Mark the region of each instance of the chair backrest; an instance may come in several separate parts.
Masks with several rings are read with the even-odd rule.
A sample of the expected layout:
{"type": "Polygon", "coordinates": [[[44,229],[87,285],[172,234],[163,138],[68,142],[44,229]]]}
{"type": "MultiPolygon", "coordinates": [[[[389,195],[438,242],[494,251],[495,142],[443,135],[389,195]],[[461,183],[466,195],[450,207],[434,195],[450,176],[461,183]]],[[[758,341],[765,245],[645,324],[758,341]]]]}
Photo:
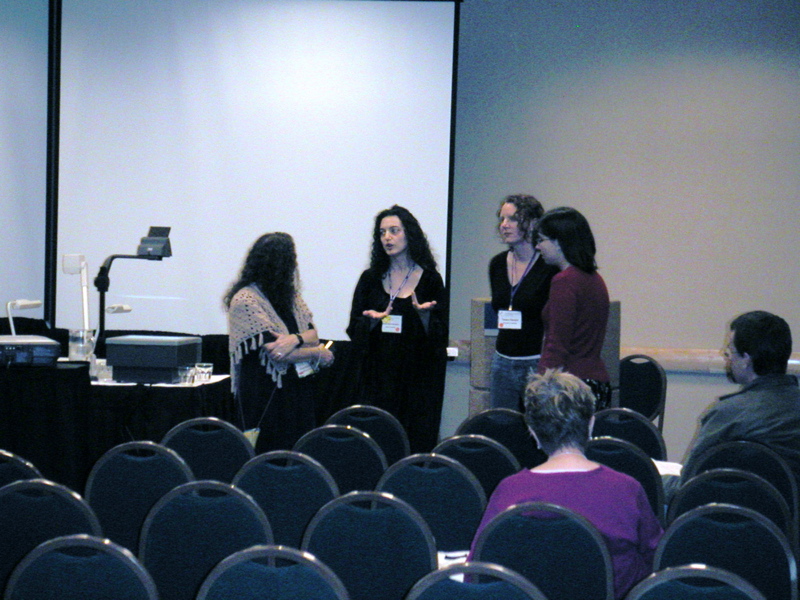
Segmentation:
{"type": "Polygon", "coordinates": [[[166,494],[154,505],[145,520],[140,538],[139,559],[152,576],[158,588],[160,600],[193,600],[202,582],[216,564],[235,552],[254,545],[272,543],[272,534],[267,518],[252,498],[234,486],[220,482],[204,480],[187,483],[175,488],[166,494]]]}
{"type": "Polygon", "coordinates": [[[488,499],[497,485],[502,479],[520,471],[522,468],[518,460],[510,450],[495,440],[485,436],[476,434],[453,435],[443,440],[433,449],[433,453],[448,456],[458,461],[469,469],[481,483],[488,499]]]}
{"type": "Polygon", "coordinates": [[[241,550],[226,558],[216,566],[204,581],[195,600],[262,600],[266,598],[273,600],[350,600],[344,585],[332,570],[310,553],[279,545],[260,545],[241,550]]]}
{"type": "Polygon", "coordinates": [[[52,539],[40,544],[23,559],[15,569],[9,579],[5,595],[5,600],[121,600],[158,600],[155,584],[149,574],[129,550],[107,539],[83,534],[76,534],[52,539]]]}
{"type": "Polygon", "coordinates": [[[240,430],[228,422],[215,417],[198,417],[180,423],[169,430],[161,440],[161,444],[175,450],[188,464],[197,480],[208,479],[230,483],[242,465],[254,456],[254,447],[240,430]]]}
{"type": "Polygon", "coordinates": [[[459,425],[456,434],[477,434],[484,435],[501,443],[512,452],[524,468],[532,468],[546,461],[547,457],[542,451],[537,448],[535,441],[526,424],[522,413],[508,408],[490,408],[469,417],[459,425]]]}
{"type": "Polygon", "coordinates": [[[652,574],[632,588],[625,600],[766,600],[763,594],[754,586],[741,577],[723,569],[700,564],[667,568],[652,574]]]}
{"type": "Polygon", "coordinates": [[[756,510],[767,517],[781,529],[790,541],[795,530],[794,523],[789,508],[784,498],[776,488],[756,474],[738,469],[725,468],[706,471],[692,477],[677,490],[670,503],[667,515],[667,523],[671,523],[680,515],[696,507],[712,503],[722,503],[742,506],[756,510]]]}
{"type": "Polygon", "coordinates": [[[658,419],[658,430],[663,432],[663,424],[667,386],[666,374],[662,366],[652,357],[642,354],[633,354],[620,359],[619,380],[619,406],[632,409],[642,414],[652,421],[658,419]]]}
{"type": "Polygon", "coordinates": [[[511,506],[493,518],[483,529],[474,543],[473,556],[475,560],[500,564],[517,572],[536,585],[548,600],[611,600],[614,596],[614,585],[611,558],[605,541],[595,527],[582,516],[567,508],[544,502],[530,502],[511,506]]]}
{"type": "Polygon", "coordinates": [[[548,600],[535,585],[519,574],[505,567],[496,564],[473,561],[467,563],[455,564],[428,574],[418,581],[404,600],[548,600]]]}
{"type": "Polygon", "coordinates": [[[271,525],[274,544],[300,548],[303,532],[312,518],[322,506],[339,495],[338,486],[322,464],[305,454],[287,450],[276,450],[256,456],[244,465],[233,480],[233,484],[250,495],[264,511],[271,525]]]}
{"type": "Polygon", "coordinates": [[[410,447],[407,433],[397,418],[386,410],[370,405],[352,405],[338,411],[328,418],[325,424],[350,425],[366,433],[375,440],[384,452],[388,466],[409,455],[410,447]]]}
{"type": "Polygon", "coordinates": [[[377,443],[369,435],[354,427],[343,425],[325,425],[314,429],[301,437],[292,449],[310,456],[322,464],[335,480],[342,495],[351,491],[372,491],[387,467],[385,455],[377,443]]]}
{"type": "Polygon", "coordinates": [[[598,437],[590,439],[586,446],[585,454],[588,459],[605,465],[620,472],[627,474],[637,480],[645,490],[652,509],[659,521],[663,523],[665,518],[663,482],[657,468],[650,458],[640,448],[629,442],[611,437],[598,437]]]}
{"type": "Polygon", "coordinates": [[[0,488],[0,591],[4,587],[12,570],[23,557],[41,543],[53,538],[78,533],[84,533],[96,536],[102,535],[100,523],[87,502],[75,492],[62,485],[43,479],[29,479],[16,481],[0,488]]]}
{"type": "Polygon", "coordinates": [[[11,452],[0,449],[0,487],[12,482],[24,479],[34,479],[43,478],[38,469],[30,462],[23,458],[11,452]]]}
{"type": "MultiPolygon", "coordinates": [[[[683,475],[686,479],[704,471],[719,468],[737,468],[757,474],[765,479],[778,489],[784,497],[789,507],[796,526],[800,523],[800,497],[798,493],[798,483],[788,462],[779,454],[767,446],[752,441],[739,440],[722,443],[711,447],[690,464],[690,469],[683,475]]],[[[791,539],[796,539],[796,535],[791,539]]]]}
{"type": "Polygon", "coordinates": [[[613,437],[630,442],[642,449],[650,458],[657,460],[667,460],[667,454],[665,442],[660,431],[653,422],[643,415],[629,408],[617,407],[601,410],[596,413],[592,433],[593,437],[613,437]]]}
{"type": "Polygon", "coordinates": [[[100,457],[91,470],[86,485],[85,498],[99,519],[105,536],[136,554],[138,550],[139,535],[146,516],[155,503],[165,494],[175,487],[194,479],[191,469],[181,457],[173,450],[151,441],[135,441],[121,444],[112,448],[100,457]]]}
{"type": "Polygon", "coordinates": [[[392,494],[407,502],[420,513],[430,528],[439,551],[465,550],[469,548],[486,506],[486,495],[479,481],[464,465],[447,456],[435,454],[416,454],[405,458],[388,468],[377,485],[375,490],[392,494]]]}
{"type": "Polygon", "coordinates": [[[769,600],[797,600],[797,569],[795,556],[786,537],[774,523],[758,512],[747,508],[724,504],[710,504],[693,509],[678,517],[667,529],[656,550],[654,565],[655,570],[695,563],[705,564],[730,571],[740,576],[756,587],[769,600]]]}
{"type": "Polygon", "coordinates": [[[310,552],[334,571],[343,582],[352,600],[401,600],[417,580],[437,568],[437,555],[434,540],[429,528],[419,513],[403,500],[386,493],[364,491],[350,493],[332,500],[315,515],[305,532],[302,549],[310,552]]]}

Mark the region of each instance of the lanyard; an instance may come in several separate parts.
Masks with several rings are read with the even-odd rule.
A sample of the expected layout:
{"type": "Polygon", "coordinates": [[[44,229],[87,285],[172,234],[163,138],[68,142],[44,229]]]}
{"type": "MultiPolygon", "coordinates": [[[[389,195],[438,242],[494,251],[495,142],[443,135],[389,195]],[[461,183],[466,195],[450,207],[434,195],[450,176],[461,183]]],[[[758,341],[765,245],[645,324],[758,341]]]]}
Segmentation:
{"type": "Polygon", "coordinates": [[[411,274],[416,267],[416,265],[412,264],[408,271],[403,280],[396,291],[392,295],[391,290],[391,277],[389,281],[390,291],[389,298],[390,296],[389,305],[390,308],[393,304],[394,300],[403,288],[407,282],[411,274]]]}
{"type": "MultiPolygon", "coordinates": [[[[521,283],[530,270],[538,255],[535,251],[528,263],[525,270],[520,278],[515,285],[511,286],[510,300],[509,305],[509,310],[513,310],[513,300],[516,293],[521,283]]],[[[512,273],[516,273],[516,256],[512,249],[512,273]]]]}

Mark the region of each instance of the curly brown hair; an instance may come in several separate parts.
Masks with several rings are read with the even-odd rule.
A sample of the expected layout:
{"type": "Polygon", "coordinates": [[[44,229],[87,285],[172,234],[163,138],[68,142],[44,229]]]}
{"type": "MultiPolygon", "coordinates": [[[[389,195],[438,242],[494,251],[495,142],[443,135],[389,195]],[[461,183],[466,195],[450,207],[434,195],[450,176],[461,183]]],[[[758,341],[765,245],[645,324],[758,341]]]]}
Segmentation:
{"type": "Polygon", "coordinates": [[[225,306],[229,308],[232,297],[241,289],[254,283],[268,299],[279,314],[291,313],[296,289],[297,256],[293,239],[289,234],[281,232],[264,234],[255,241],[247,254],[238,279],[231,287],[223,299],[225,306]]]}

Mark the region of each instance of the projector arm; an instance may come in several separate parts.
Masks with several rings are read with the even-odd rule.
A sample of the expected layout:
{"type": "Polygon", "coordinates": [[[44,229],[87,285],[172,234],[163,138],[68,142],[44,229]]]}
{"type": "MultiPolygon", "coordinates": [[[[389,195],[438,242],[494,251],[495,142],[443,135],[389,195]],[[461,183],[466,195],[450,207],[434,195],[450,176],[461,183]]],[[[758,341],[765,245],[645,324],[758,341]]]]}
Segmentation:
{"type": "Polygon", "coordinates": [[[125,259],[162,260],[163,256],[151,255],[127,255],[117,254],[107,257],[100,267],[97,275],[94,280],[94,284],[99,293],[99,311],[98,330],[96,338],[97,342],[99,343],[104,334],[105,326],[105,293],[109,290],[110,282],[109,272],[113,261],[118,258],[125,259]]]}

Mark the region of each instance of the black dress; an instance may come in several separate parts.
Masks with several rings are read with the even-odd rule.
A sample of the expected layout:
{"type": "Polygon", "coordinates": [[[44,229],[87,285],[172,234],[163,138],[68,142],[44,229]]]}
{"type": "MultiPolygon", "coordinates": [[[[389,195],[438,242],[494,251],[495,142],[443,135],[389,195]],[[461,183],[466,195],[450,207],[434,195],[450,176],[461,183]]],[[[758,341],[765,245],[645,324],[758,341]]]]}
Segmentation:
{"type": "Polygon", "coordinates": [[[388,306],[389,296],[383,287],[382,276],[367,269],[361,276],[354,292],[350,321],[347,332],[353,343],[355,372],[354,376],[358,377],[358,403],[375,405],[388,411],[398,418],[407,431],[412,453],[431,451],[438,441],[445,381],[447,334],[447,300],[441,276],[435,271],[424,270],[415,291],[418,302],[436,301],[436,306],[429,311],[418,312],[413,306],[411,297],[394,299],[392,315],[402,315],[402,333],[383,333],[380,321],[362,315],[364,310],[382,311],[388,306]]]}
{"type": "MultiPolygon", "coordinates": [[[[260,363],[259,350],[255,348],[242,357],[237,378],[238,386],[236,397],[239,414],[244,430],[260,427],[260,432],[255,449],[257,454],[277,449],[290,449],[301,436],[316,426],[315,413],[315,392],[313,376],[300,379],[294,366],[290,364],[287,371],[282,377],[282,387],[278,388],[271,375],[267,374],[265,366],[260,363]]],[[[291,333],[298,333],[298,326],[292,314],[280,316],[291,333]]],[[[275,336],[264,331],[264,344],[275,340],[275,336]]]]}

